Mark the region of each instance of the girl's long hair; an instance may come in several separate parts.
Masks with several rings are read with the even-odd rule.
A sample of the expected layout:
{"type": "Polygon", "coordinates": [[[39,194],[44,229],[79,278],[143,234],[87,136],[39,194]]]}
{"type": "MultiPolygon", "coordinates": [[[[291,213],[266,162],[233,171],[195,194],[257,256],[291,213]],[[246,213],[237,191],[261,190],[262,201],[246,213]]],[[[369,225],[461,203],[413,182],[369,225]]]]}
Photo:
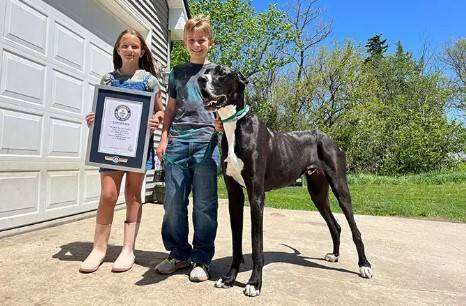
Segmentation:
{"type": "Polygon", "coordinates": [[[141,49],[144,53],[142,57],[139,58],[139,67],[151,73],[152,75],[157,76],[156,69],[154,65],[154,60],[152,54],[145,41],[141,34],[137,31],[132,29],[126,29],[120,33],[115,43],[113,51],[113,63],[115,71],[116,70],[122,67],[122,60],[120,56],[117,51],[118,50],[121,39],[125,34],[129,34],[134,35],[139,39],[141,45],[141,49]]]}

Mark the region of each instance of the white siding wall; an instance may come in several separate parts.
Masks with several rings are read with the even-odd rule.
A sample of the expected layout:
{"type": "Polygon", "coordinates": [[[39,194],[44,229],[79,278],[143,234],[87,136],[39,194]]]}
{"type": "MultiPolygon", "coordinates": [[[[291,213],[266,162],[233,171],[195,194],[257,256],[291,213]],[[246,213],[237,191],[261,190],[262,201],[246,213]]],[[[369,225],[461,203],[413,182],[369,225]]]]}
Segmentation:
{"type": "MultiPolygon", "coordinates": [[[[101,5],[101,0],[0,0],[0,230],[91,210],[96,208],[100,190],[99,173],[93,168],[84,166],[85,148],[88,130],[83,121],[84,117],[91,109],[93,87],[104,73],[112,70],[112,45],[119,32],[128,26],[101,5]]],[[[151,46],[157,60],[163,68],[167,66],[168,60],[167,6],[165,0],[145,1],[126,0],[125,4],[136,10],[149,21],[152,28],[151,46]]]]}
{"type": "MultiPolygon", "coordinates": [[[[168,6],[166,0],[152,0],[148,1],[130,0],[126,0],[147,20],[148,20],[152,28],[151,49],[154,57],[160,69],[161,73],[159,80],[163,86],[163,96],[165,101],[167,97],[166,92],[166,87],[164,75],[169,65],[169,44],[168,21],[168,6]]],[[[148,171],[146,182],[146,198],[148,201],[152,199],[152,196],[154,185],[153,179],[154,171],[148,171]]],[[[161,131],[160,129],[154,133],[155,147],[157,147],[160,137],[161,131]]]]}

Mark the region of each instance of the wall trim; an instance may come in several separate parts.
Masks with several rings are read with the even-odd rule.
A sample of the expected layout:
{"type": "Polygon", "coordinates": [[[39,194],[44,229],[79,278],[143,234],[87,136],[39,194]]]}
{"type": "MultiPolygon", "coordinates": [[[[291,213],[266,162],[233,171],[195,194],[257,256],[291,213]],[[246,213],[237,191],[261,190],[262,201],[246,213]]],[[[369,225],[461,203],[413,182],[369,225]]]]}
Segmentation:
{"type": "Polygon", "coordinates": [[[145,38],[146,44],[151,45],[152,37],[152,28],[150,22],[133,7],[132,7],[130,3],[126,1],[116,0],[95,0],[99,3],[112,13],[116,17],[123,23],[136,30],[140,32],[145,38]]]}

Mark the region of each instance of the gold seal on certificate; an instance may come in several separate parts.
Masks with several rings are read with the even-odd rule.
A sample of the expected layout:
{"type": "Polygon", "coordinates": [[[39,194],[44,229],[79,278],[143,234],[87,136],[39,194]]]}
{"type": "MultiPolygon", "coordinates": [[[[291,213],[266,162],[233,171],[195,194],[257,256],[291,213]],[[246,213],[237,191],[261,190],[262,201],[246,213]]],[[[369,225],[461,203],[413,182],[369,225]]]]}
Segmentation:
{"type": "Polygon", "coordinates": [[[88,147],[86,158],[86,164],[96,166],[120,170],[125,170],[141,172],[145,171],[146,153],[148,149],[148,142],[149,138],[148,125],[149,115],[152,114],[154,99],[154,94],[146,92],[100,85],[96,85],[94,99],[93,111],[95,112],[95,120],[89,134],[88,147]]]}

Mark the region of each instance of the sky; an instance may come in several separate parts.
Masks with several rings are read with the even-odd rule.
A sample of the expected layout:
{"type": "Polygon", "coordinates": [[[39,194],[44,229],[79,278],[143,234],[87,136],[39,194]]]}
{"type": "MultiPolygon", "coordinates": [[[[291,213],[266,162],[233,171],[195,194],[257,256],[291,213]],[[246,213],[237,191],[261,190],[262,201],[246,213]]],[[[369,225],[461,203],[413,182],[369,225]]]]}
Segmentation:
{"type": "MultiPolygon", "coordinates": [[[[316,5],[323,10],[323,20],[332,24],[332,35],[323,43],[331,45],[334,40],[339,42],[349,39],[364,45],[368,38],[376,34],[383,34],[389,46],[389,52],[394,50],[396,42],[400,40],[405,50],[413,53],[417,57],[423,51],[423,46],[427,43],[430,52],[439,53],[447,43],[466,36],[466,0],[371,0],[319,0],[316,5]]],[[[289,9],[285,3],[294,1],[264,0],[252,0],[252,5],[259,11],[265,10],[269,4],[277,3],[280,8],[289,9]]]]}

